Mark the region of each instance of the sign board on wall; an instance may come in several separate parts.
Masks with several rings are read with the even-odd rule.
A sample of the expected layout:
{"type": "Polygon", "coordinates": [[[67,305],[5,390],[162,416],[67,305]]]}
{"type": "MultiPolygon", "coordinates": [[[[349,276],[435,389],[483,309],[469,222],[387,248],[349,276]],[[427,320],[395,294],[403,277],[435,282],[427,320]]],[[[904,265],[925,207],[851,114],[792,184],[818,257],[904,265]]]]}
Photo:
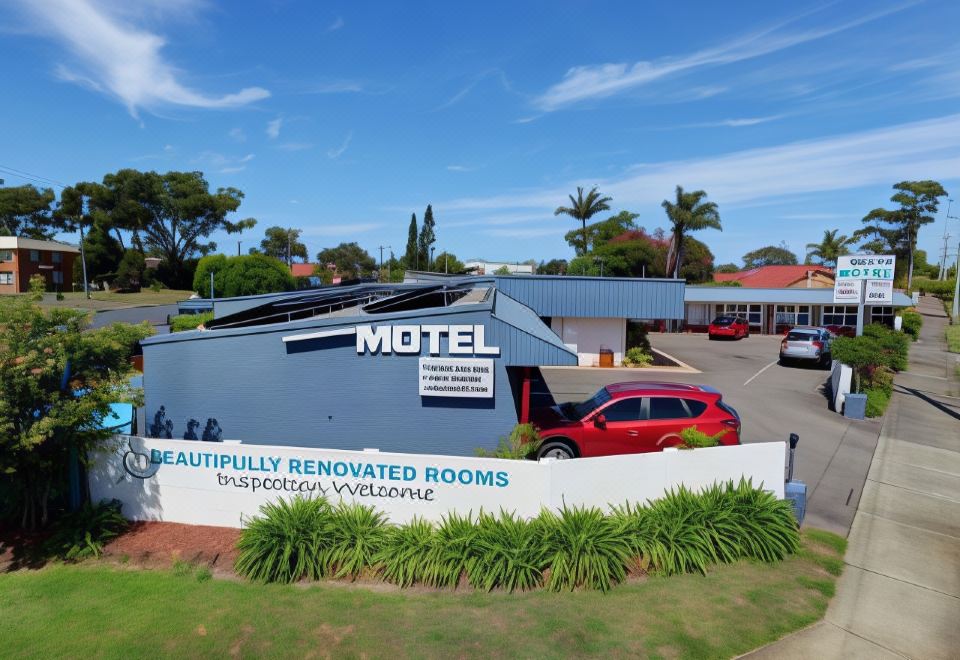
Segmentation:
{"type": "Polygon", "coordinates": [[[438,396],[468,398],[492,398],[494,394],[494,365],[492,359],[440,358],[421,358],[419,360],[419,395],[424,396],[438,396]]]}
{"type": "Polygon", "coordinates": [[[892,305],[893,301],[893,284],[892,280],[866,280],[865,285],[865,290],[864,303],[868,305],[892,305]]]}
{"type": "Polygon", "coordinates": [[[893,280],[894,276],[896,259],[895,255],[846,255],[837,258],[836,281],[852,279],[871,280],[893,280]]]}
{"type": "Polygon", "coordinates": [[[394,522],[402,523],[418,517],[437,522],[452,511],[464,514],[505,510],[529,519],[538,515],[542,508],[557,509],[565,505],[606,507],[661,497],[665,491],[683,484],[694,490],[722,481],[746,478],[783,498],[784,442],[778,442],[561,461],[549,460],[540,462],[468,457],[332,450],[159,439],[119,436],[112,446],[92,455],[88,475],[92,500],[117,499],[123,503],[123,515],[134,520],[155,520],[240,528],[266,502],[298,496],[326,497],[330,502],[346,501],[375,506],[394,522]]]}
{"type": "Polygon", "coordinates": [[[837,278],[835,282],[833,297],[834,304],[859,304],[861,300],[862,288],[863,280],[847,278],[843,279],[837,278]]]}

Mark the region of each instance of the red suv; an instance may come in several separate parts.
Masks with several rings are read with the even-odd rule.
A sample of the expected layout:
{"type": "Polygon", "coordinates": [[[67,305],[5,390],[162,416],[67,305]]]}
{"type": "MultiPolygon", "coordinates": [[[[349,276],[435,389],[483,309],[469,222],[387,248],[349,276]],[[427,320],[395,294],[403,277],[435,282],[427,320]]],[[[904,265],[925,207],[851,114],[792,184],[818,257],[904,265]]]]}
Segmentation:
{"type": "Polygon", "coordinates": [[[735,410],[723,402],[721,394],[712,387],[677,383],[625,382],[606,386],[582,403],[568,403],[534,410],[531,416],[543,439],[537,458],[550,457],[560,459],[652,452],[681,444],[680,431],[692,426],[710,435],[726,430],[720,441],[723,446],[740,444],[740,418],[735,410]]]}

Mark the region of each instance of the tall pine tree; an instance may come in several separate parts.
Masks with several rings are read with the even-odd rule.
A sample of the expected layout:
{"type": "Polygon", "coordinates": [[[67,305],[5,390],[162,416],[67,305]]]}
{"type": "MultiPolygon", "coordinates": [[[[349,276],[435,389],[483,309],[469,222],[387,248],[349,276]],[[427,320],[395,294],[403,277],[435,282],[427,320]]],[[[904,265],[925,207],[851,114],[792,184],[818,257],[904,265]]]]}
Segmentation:
{"type": "Polygon", "coordinates": [[[416,215],[414,212],[411,216],[405,253],[403,258],[405,263],[405,267],[409,269],[414,269],[419,268],[418,257],[418,231],[416,215]]]}
{"type": "Polygon", "coordinates": [[[430,249],[436,241],[434,229],[435,223],[433,216],[432,206],[428,204],[425,212],[422,226],[419,233],[418,244],[419,260],[421,264],[424,264],[424,268],[429,269],[430,265],[430,249]]]}

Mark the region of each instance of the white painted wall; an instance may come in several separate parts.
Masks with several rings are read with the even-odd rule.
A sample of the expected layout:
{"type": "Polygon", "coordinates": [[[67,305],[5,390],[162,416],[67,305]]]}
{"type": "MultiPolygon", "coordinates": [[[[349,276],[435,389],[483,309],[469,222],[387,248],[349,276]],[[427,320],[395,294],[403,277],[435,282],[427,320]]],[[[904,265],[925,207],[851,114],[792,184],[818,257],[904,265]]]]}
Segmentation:
{"type": "Polygon", "coordinates": [[[461,457],[362,452],[156,439],[118,436],[111,447],[92,456],[89,479],[92,500],[118,498],[123,504],[123,514],[130,519],[237,527],[257,513],[260,506],[279,497],[294,497],[305,484],[337,503],[340,499],[374,505],[394,522],[405,522],[417,516],[437,522],[446,513],[508,510],[530,519],[542,509],[583,504],[603,508],[653,499],[683,483],[694,490],[715,482],[748,478],[783,499],[785,443],[781,442],[562,461],[550,460],[539,462],[461,457]],[[293,471],[291,461],[320,461],[347,467],[347,476],[306,476],[293,471]],[[464,477],[479,473],[492,475],[491,485],[434,482],[427,478],[431,469],[442,475],[464,477]],[[346,488],[411,489],[408,493],[386,491],[386,497],[373,496],[367,489],[351,495],[346,488]],[[367,465],[377,474],[353,476],[349,468],[365,470],[367,465]],[[151,454],[164,461],[151,464],[151,454]],[[412,499],[412,492],[429,499],[412,499]],[[235,466],[233,460],[246,463],[235,466]]]}
{"type": "Polygon", "coordinates": [[[614,350],[614,365],[619,366],[622,362],[625,350],[626,334],[626,320],[622,318],[587,318],[553,317],[551,321],[551,328],[566,345],[575,345],[579,359],[579,366],[587,366],[594,367],[599,365],[599,353],[601,346],[614,350]]]}
{"type": "Polygon", "coordinates": [[[850,393],[851,389],[852,375],[852,368],[835,360],[832,362],[831,385],[831,391],[834,401],[834,411],[838,412],[842,412],[846,394],[850,393]]]}

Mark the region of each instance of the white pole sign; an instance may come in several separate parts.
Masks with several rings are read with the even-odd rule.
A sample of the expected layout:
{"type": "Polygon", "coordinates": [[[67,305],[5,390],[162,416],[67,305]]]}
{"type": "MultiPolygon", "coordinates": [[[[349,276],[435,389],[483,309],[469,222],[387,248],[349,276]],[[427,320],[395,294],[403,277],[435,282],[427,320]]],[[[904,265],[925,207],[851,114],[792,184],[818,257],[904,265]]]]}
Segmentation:
{"type": "Polygon", "coordinates": [[[424,396],[437,396],[471,398],[492,398],[494,393],[494,365],[492,359],[440,358],[419,358],[419,395],[424,396]]]}
{"type": "Polygon", "coordinates": [[[838,279],[835,282],[833,301],[836,304],[859,304],[861,300],[861,296],[863,280],[857,279],[838,279]]]}
{"type": "Polygon", "coordinates": [[[850,279],[893,280],[894,276],[896,258],[895,255],[846,255],[838,258],[836,273],[837,281],[850,279]]]}
{"type": "Polygon", "coordinates": [[[893,301],[893,284],[892,280],[872,280],[866,280],[866,283],[864,303],[870,305],[892,305],[893,301]]]}

